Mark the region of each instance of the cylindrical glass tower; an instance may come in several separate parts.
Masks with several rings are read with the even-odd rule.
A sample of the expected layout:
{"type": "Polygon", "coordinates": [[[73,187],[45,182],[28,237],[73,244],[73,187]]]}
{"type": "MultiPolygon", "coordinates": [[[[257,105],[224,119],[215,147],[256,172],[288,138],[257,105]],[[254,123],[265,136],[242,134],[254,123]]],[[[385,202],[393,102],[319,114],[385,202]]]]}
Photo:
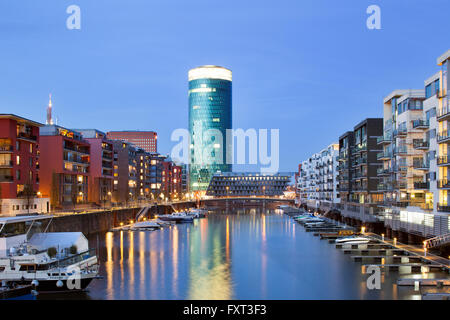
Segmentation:
{"type": "Polygon", "coordinates": [[[217,171],[226,172],[230,172],[232,168],[231,163],[227,165],[227,152],[228,148],[227,139],[227,129],[232,129],[232,71],[222,67],[207,65],[189,70],[189,128],[191,140],[190,149],[189,183],[190,191],[206,191],[212,177],[217,171]]]}

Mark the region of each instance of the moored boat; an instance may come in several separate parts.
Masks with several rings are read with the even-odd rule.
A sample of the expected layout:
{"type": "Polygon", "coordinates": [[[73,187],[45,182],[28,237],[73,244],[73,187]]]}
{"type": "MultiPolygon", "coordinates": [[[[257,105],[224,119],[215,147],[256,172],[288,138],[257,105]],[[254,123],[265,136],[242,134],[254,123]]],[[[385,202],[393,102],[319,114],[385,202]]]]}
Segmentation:
{"type": "Polygon", "coordinates": [[[38,292],[77,291],[85,289],[93,279],[98,278],[98,260],[94,250],[88,248],[88,239],[80,232],[47,232],[53,216],[36,215],[32,216],[5,217],[0,219],[0,276],[3,286],[10,287],[16,285],[33,285],[38,292]]]}
{"type": "Polygon", "coordinates": [[[349,236],[351,237],[347,237],[334,240],[336,244],[365,244],[370,242],[370,239],[365,237],[359,236],[349,236]]]}

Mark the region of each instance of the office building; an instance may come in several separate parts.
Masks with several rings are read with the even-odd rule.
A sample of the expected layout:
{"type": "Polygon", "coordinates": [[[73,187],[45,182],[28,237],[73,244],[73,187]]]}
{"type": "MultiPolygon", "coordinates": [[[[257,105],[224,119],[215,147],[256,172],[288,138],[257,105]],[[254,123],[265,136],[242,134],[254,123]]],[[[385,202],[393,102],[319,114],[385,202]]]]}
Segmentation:
{"type": "Polygon", "coordinates": [[[227,150],[232,142],[227,140],[227,129],[232,129],[232,72],[226,68],[215,66],[203,66],[189,70],[189,128],[191,140],[190,151],[189,175],[190,191],[206,191],[213,175],[218,172],[230,172],[232,168],[231,164],[227,163],[227,150]]]}

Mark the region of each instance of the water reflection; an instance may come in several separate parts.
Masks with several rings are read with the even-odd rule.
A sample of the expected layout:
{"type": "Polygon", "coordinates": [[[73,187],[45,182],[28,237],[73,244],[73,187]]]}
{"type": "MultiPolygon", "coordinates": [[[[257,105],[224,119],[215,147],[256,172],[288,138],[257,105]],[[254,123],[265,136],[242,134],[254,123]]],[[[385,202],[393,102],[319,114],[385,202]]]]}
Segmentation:
{"type": "MultiPolygon", "coordinates": [[[[194,224],[178,225],[151,232],[111,232],[90,237],[90,246],[98,248],[101,265],[100,272],[104,279],[93,281],[87,293],[69,296],[81,299],[416,299],[428,289],[417,291],[410,287],[396,287],[396,280],[401,277],[446,277],[438,274],[408,274],[408,270],[397,272],[382,272],[382,290],[368,290],[366,283],[367,277],[360,263],[355,263],[349,256],[344,254],[326,241],[321,241],[311,233],[305,232],[303,228],[281,213],[259,208],[249,208],[214,212],[204,219],[195,220],[194,224]]],[[[69,298],[62,294],[46,298],[69,298]]]]}

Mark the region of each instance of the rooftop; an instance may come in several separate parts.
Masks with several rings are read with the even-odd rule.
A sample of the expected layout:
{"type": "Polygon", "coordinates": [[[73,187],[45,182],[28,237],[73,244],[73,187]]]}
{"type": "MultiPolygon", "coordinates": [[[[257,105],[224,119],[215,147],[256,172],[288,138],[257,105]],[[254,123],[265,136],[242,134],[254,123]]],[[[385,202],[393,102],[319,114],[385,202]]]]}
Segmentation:
{"type": "Polygon", "coordinates": [[[26,123],[39,127],[45,126],[44,125],[44,124],[31,120],[18,116],[14,114],[0,114],[0,119],[10,119],[15,120],[19,122],[26,123]]]}

